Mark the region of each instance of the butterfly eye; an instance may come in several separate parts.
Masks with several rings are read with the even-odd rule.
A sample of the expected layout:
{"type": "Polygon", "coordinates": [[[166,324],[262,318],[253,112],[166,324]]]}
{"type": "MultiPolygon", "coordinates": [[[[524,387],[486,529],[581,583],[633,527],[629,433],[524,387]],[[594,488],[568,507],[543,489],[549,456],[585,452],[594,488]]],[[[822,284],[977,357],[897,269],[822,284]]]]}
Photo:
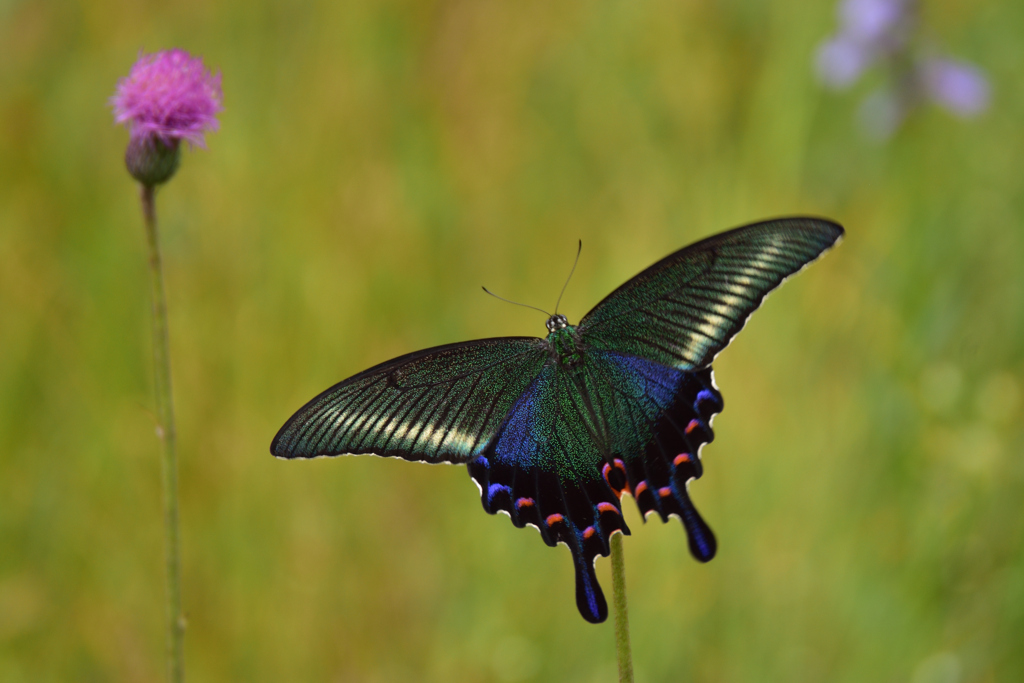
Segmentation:
{"type": "Polygon", "coordinates": [[[554,314],[547,320],[546,325],[549,332],[554,332],[568,327],[568,321],[565,315],[558,314],[554,314]]]}

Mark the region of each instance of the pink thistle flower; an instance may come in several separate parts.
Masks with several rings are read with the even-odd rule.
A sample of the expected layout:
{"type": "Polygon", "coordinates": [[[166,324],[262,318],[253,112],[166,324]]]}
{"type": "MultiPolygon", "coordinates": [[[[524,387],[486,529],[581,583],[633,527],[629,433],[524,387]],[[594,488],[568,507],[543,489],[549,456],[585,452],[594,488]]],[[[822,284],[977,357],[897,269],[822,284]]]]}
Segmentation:
{"type": "Polygon", "coordinates": [[[119,81],[115,94],[110,100],[116,123],[128,126],[132,138],[157,138],[166,145],[171,146],[183,139],[197,146],[205,147],[204,132],[218,129],[216,114],[223,110],[220,73],[211,74],[204,66],[201,58],[193,57],[185,50],[173,49],[148,55],[141,54],[127,77],[119,81]]]}

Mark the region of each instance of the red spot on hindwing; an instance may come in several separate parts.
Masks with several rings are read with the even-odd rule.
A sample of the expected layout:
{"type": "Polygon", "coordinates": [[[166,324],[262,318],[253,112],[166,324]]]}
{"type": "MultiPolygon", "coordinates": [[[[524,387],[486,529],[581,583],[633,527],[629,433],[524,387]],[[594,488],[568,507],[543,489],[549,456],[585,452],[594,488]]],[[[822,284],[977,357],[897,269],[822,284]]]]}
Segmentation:
{"type": "Polygon", "coordinates": [[[691,461],[691,456],[687,453],[681,453],[676,456],[673,462],[674,465],[677,466],[691,461]]]}
{"type": "Polygon", "coordinates": [[[671,496],[672,492],[671,487],[661,487],[658,492],[661,498],[665,498],[671,496]]]}
{"type": "Polygon", "coordinates": [[[700,426],[700,422],[696,419],[692,419],[688,424],[685,429],[685,433],[688,435],[700,426]]]}
{"type": "Polygon", "coordinates": [[[555,513],[548,516],[545,521],[548,527],[555,525],[564,521],[564,516],[558,513],[555,513]]]}

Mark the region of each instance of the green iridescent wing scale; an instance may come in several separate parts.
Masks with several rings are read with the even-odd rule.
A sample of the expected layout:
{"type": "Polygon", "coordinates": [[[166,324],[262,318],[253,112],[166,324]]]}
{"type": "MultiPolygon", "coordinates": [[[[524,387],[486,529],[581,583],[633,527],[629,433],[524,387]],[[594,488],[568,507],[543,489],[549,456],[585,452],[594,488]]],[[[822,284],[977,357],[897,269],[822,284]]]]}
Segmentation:
{"type": "Polygon", "coordinates": [[[540,371],[549,356],[544,340],[528,337],[486,339],[438,347],[396,358],[356,375],[328,389],[301,408],[279,431],[270,448],[274,455],[286,458],[307,458],[326,455],[369,453],[418,461],[461,463],[471,459],[491,441],[512,404],[540,371]]]}

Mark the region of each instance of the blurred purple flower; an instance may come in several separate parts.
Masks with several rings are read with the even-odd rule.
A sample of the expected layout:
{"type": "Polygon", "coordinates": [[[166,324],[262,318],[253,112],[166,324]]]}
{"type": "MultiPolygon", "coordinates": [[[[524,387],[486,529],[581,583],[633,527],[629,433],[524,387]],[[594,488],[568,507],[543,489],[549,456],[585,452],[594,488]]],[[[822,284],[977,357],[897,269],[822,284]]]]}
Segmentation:
{"type": "Polygon", "coordinates": [[[819,79],[828,88],[845,89],[854,84],[867,69],[877,63],[887,68],[889,85],[876,92],[863,102],[860,111],[861,122],[872,137],[885,138],[894,133],[910,113],[926,98],[963,117],[979,114],[988,106],[991,94],[990,86],[982,71],[966,63],[928,56],[929,48],[914,34],[919,26],[916,0],[841,0],[838,9],[839,31],[819,47],[814,61],[819,79]]]}
{"type": "Polygon", "coordinates": [[[817,69],[820,80],[827,86],[836,89],[843,89],[853,84],[872,61],[873,56],[866,47],[843,36],[839,36],[828,41],[819,48],[816,61],[817,69]]]}
{"type": "Polygon", "coordinates": [[[839,6],[839,14],[844,33],[854,40],[864,45],[881,41],[890,33],[900,25],[906,14],[907,4],[904,0],[844,0],[839,6]]]}
{"type": "Polygon", "coordinates": [[[174,147],[182,139],[205,148],[204,133],[218,129],[216,114],[223,109],[220,73],[213,75],[204,66],[201,58],[193,57],[185,50],[173,49],[148,55],[141,54],[127,77],[119,81],[115,94],[110,100],[116,122],[128,126],[132,139],[157,139],[165,145],[174,147]]]}
{"type": "Polygon", "coordinates": [[[922,66],[924,86],[929,96],[955,114],[966,117],[977,115],[987,108],[991,94],[991,89],[988,81],[979,69],[963,62],[945,59],[931,59],[922,66]]]}
{"type": "Polygon", "coordinates": [[[843,0],[838,7],[840,29],[837,34],[819,47],[816,62],[819,79],[827,86],[836,89],[844,89],[852,85],[873,62],[900,49],[905,41],[905,28],[909,21],[906,0],[843,0]]]}

